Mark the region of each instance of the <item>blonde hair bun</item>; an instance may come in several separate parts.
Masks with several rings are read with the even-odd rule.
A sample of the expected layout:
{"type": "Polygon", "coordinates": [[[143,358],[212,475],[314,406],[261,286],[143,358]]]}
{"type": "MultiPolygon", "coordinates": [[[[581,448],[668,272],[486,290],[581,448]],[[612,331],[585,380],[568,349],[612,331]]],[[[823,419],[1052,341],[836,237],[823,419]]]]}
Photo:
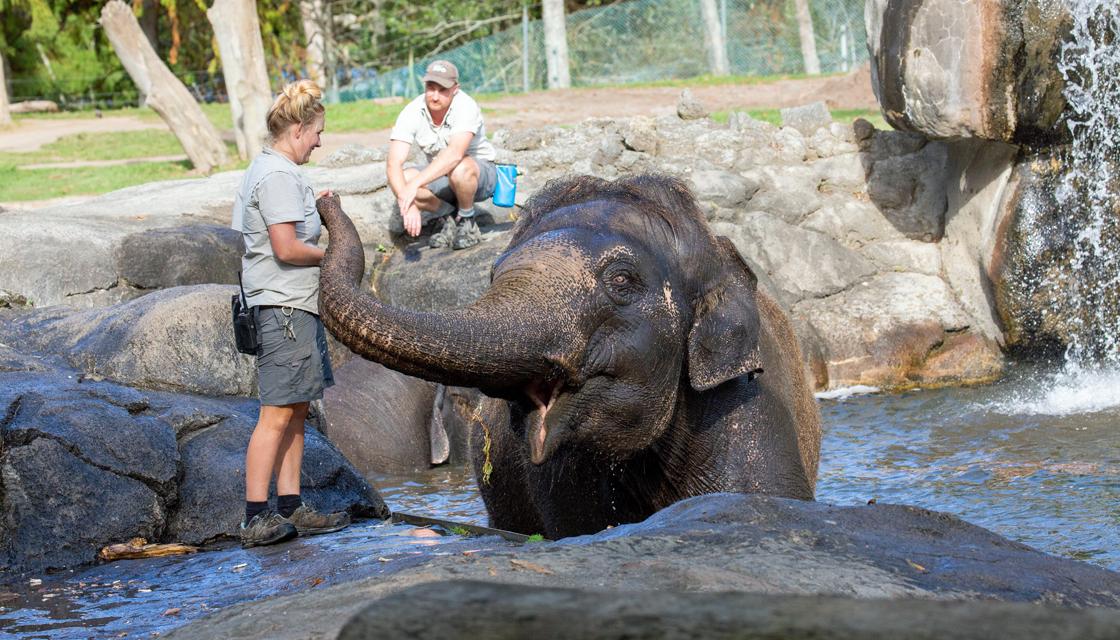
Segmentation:
{"type": "Polygon", "coordinates": [[[309,79],[301,79],[284,86],[276,98],[267,115],[267,123],[270,135],[274,141],[294,124],[306,126],[314,121],[325,113],[325,109],[321,102],[322,96],[322,90],[315,82],[309,79]]]}

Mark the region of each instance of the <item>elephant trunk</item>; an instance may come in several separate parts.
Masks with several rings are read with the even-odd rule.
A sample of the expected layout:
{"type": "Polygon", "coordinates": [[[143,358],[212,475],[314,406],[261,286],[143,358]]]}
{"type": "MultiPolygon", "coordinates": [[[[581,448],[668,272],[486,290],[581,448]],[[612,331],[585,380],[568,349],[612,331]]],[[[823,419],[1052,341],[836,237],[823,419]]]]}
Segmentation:
{"type": "Polygon", "coordinates": [[[339,340],[358,355],[403,373],[438,383],[495,390],[524,385],[533,380],[550,377],[555,367],[547,358],[548,346],[542,343],[550,333],[533,329],[534,319],[521,317],[497,296],[488,296],[468,307],[440,313],[415,312],[383,304],[371,294],[360,290],[360,282],[365,266],[364,251],[354,226],[338,205],[337,198],[320,200],[319,209],[329,233],[330,243],[321,264],[319,308],[324,326],[339,340]]]}

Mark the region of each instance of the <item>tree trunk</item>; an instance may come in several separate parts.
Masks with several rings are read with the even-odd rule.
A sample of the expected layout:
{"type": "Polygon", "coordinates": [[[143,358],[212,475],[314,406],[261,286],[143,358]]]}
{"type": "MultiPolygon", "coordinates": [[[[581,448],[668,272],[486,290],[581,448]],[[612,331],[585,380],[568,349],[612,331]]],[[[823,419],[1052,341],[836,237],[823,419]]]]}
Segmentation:
{"type": "Polygon", "coordinates": [[[567,40],[566,35],[566,18],[564,0],[543,0],[543,19],[549,89],[567,88],[571,87],[567,40]]]}
{"type": "Polygon", "coordinates": [[[272,99],[256,7],[254,0],[216,0],[206,15],[212,25],[218,42],[225,82],[230,104],[236,141],[240,158],[250,160],[260,153],[268,132],[266,120],[272,99]]]}
{"type": "Polygon", "coordinates": [[[794,0],[796,10],[801,48],[804,62],[805,72],[810,75],[819,75],[821,70],[815,42],[815,35],[808,0],[794,0]]]}
{"type": "Polygon", "coordinates": [[[158,27],[159,9],[160,5],[158,0],[134,0],[133,5],[134,9],[139,8],[141,13],[138,19],[142,30],[153,48],[158,51],[158,27]]]}
{"type": "Polygon", "coordinates": [[[127,72],[143,94],[147,96],[146,104],[158,113],[178,139],[196,170],[206,173],[228,162],[228,155],[215,127],[211,124],[187,89],[171,72],[152,48],[128,5],[120,0],[110,0],[102,9],[100,23],[127,72]]]}
{"type": "Polygon", "coordinates": [[[305,39],[306,55],[306,62],[308,75],[321,89],[326,90],[327,74],[326,70],[328,58],[327,44],[330,25],[326,20],[325,6],[323,0],[301,0],[300,5],[301,16],[305,39]]]}
{"type": "Polygon", "coordinates": [[[729,71],[725,37],[722,28],[716,0],[700,0],[701,13],[703,22],[705,46],[708,54],[709,69],[712,75],[719,76],[728,75],[729,71]]]}
{"type": "Polygon", "coordinates": [[[6,62],[1,51],[0,51],[0,126],[8,125],[12,122],[10,114],[9,102],[5,69],[6,62]]]}

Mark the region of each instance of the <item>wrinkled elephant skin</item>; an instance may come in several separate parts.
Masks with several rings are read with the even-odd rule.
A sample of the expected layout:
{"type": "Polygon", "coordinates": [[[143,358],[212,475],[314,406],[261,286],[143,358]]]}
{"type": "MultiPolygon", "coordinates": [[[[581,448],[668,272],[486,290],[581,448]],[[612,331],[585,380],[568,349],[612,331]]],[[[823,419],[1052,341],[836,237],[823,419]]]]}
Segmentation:
{"type": "Polygon", "coordinates": [[[640,176],[614,182],[587,177],[552,182],[527,204],[507,248],[494,264],[490,288],[472,305],[444,313],[421,313],[389,307],[356,288],[365,264],[360,241],[336,199],[320,199],[319,208],[332,240],[322,265],[320,306],[326,327],[356,353],[407,374],[446,384],[479,387],[488,397],[472,436],[476,474],[493,526],[556,538],[593,532],[621,523],[637,521],[683,498],[711,492],[734,491],[813,499],[820,440],[819,412],[802,372],[800,351],[786,315],[756,285],[756,278],[728,240],[712,235],[687,188],[678,180],[657,176],[640,176]]]}

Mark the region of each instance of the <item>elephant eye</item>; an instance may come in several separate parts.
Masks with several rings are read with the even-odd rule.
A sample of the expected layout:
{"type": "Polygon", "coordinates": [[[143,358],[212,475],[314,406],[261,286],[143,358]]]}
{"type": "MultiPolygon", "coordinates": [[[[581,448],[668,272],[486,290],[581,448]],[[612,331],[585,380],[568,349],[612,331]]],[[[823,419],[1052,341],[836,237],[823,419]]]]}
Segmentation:
{"type": "Polygon", "coordinates": [[[638,297],[642,291],[642,281],[635,271],[628,265],[617,265],[607,269],[603,275],[606,291],[617,304],[628,304],[638,297]]]}

